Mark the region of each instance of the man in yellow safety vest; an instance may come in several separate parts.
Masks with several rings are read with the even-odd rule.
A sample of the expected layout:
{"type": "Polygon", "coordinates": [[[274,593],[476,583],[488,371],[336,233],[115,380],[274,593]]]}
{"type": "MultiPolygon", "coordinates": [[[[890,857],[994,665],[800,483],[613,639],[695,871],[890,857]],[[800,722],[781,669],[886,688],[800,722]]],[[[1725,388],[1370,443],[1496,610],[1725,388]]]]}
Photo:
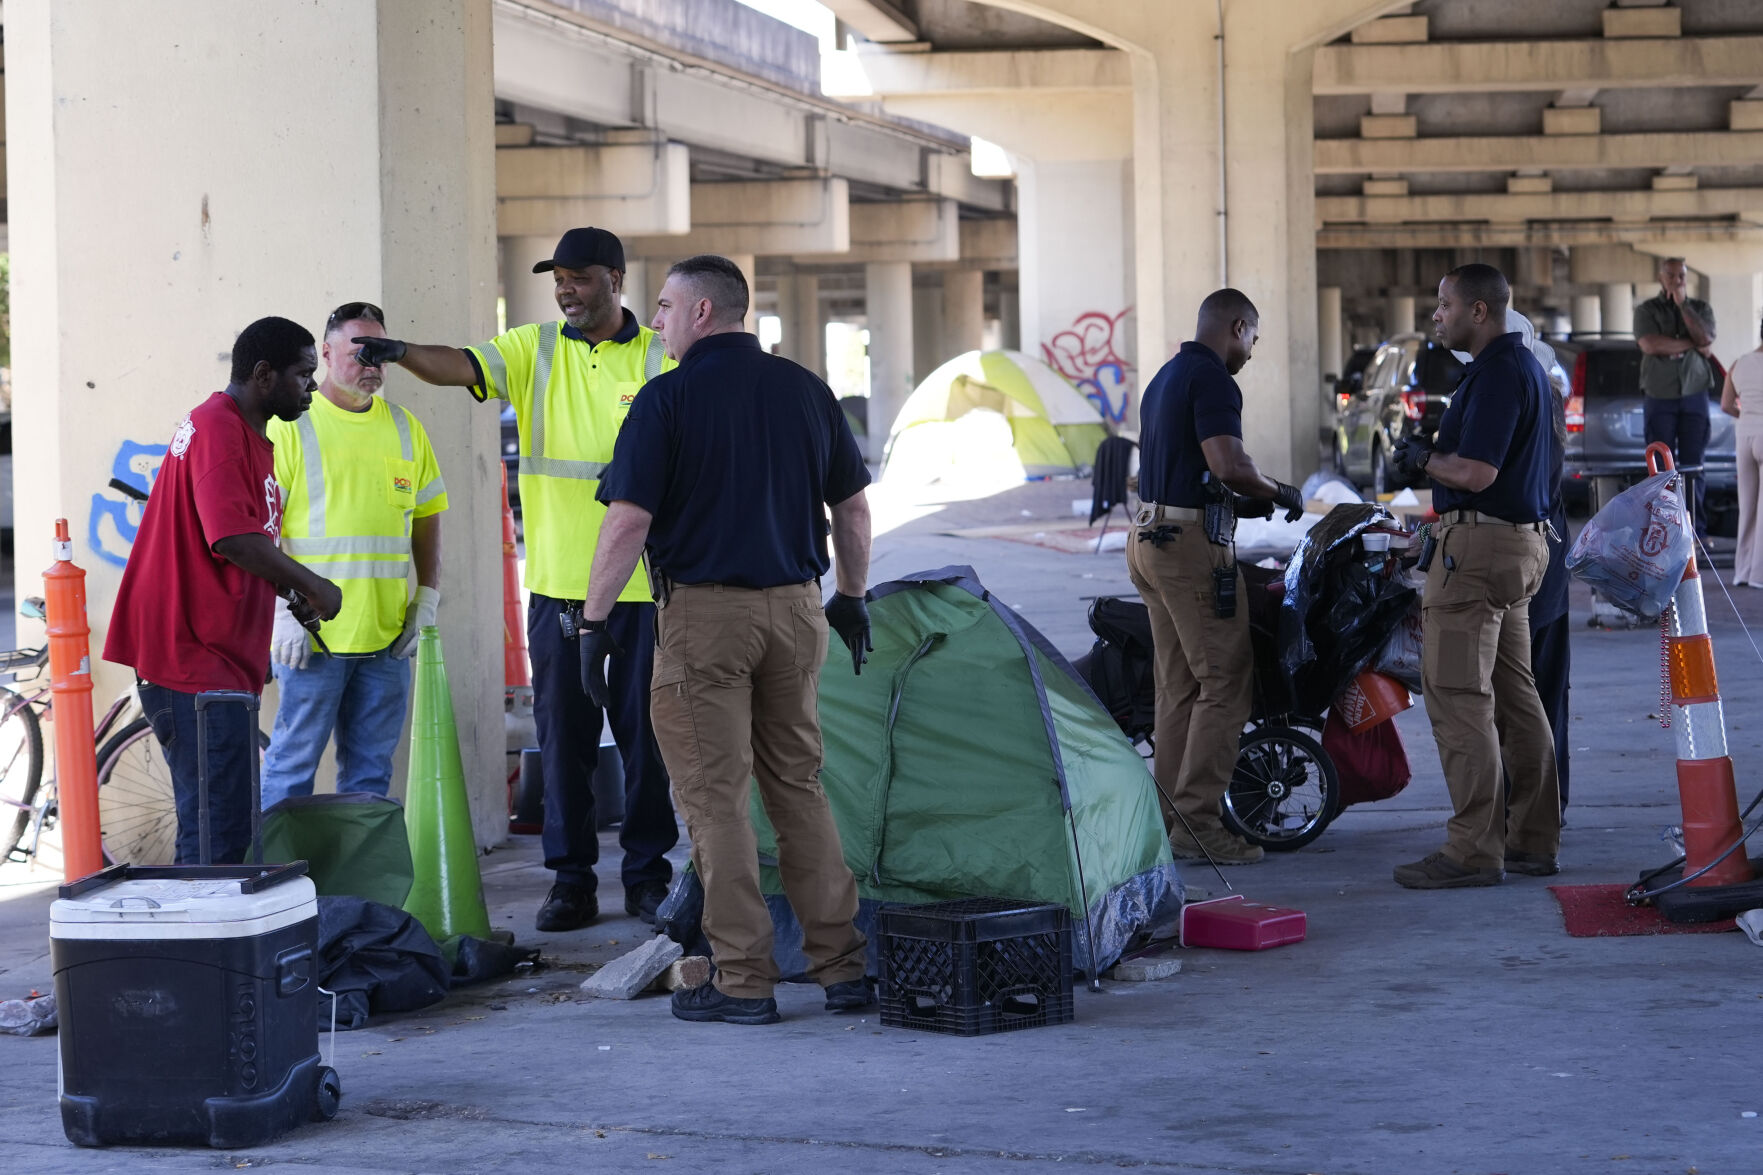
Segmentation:
{"type": "Polygon", "coordinates": [[[277,606],[270,653],[280,697],[272,738],[262,769],[262,800],[265,808],[291,796],[311,795],[318,762],[335,731],[338,792],[387,793],[407,709],[413,656],[420,627],[436,623],[441,565],[440,514],[448,507],[445,488],[427,433],[412,413],[375,395],[384,380],[380,368],[361,365],[355,336],[384,336],[383,312],[370,302],[350,302],[330,314],[321,345],[327,374],[308,412],[296,420],[271,422],[275,472],[285,505],[280,541],[286,554],[342,588],[342,610],[318,629],[328,651],[320,651],[284,603],[277,606]],[[413,562],[418,585],[412,598],[406,588],[413,562]]]}
{"type": "MultiPolygon", "coordinates": [[[[598,761],[602,711],[583,690],[576,625],[605,508],[595,497],[620,427],[643,383],[674,365],[658,336],[619,303],[626,270],[622,242],[606,229],[571,228],[533,271],[551,273],[562,320],[518,326],[483,344],[458,348],[363,336],[361,362],[369,364],[399,363],[429,384],[467,387],[477,399],[507,399],[514,407],[520,436],[518,470],[525,529],[528,639],[544,788],[543,851],[556,880],[535,920],[539,931],[558,932],[586,926],[599,916],[595,867],[599,856],[596,810],[590,779],[598,761]]],[[[621,587],[605,625],[617,646],[608,671],[610,702],[604,714],[623,759],[625,798],[620,837],[626,913],[653,923],[673,870],[665,855],[678,842],[678,828],[648,710],[656,607],[641,569],[621,587]]]]}

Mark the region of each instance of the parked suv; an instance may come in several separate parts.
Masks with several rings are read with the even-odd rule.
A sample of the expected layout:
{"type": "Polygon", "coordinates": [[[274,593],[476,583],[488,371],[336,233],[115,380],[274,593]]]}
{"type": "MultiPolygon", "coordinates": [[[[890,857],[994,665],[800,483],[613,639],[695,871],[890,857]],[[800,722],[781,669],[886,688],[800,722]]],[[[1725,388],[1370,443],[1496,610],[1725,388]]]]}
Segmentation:
{"type": "MultiPolygon", "coordinates": [[[[1645,475],[1644,396],[1640,388],[1641,350],[1633,338],[1579,337],[1553,344],[1562,363],[1570,372],[1571,391],[1566,407],[1565,491],[1571,500],[1598,506],[1645,475]]],[[[1709,393],[1710,437],[1703,465],[1709,526],[1718,533],[1730,533],[1729,523],[1736,522],[1736,474],[1734,420],[1719,409],[1719,388],[1709,393]]]]}
{"type": "Polygon", "coordinates": [[[1434,436],[1464,367],[1438,340],[1415,332],[1396,335],[1377,348],[1357,391],[1337,391],[1334,446],[1336,469],[1354,483],[1379,493],[1392,492],[1412,483],[1398,477],[1388,464],[1388,456],[1398,442],[1408,435],[1434,436]]]}

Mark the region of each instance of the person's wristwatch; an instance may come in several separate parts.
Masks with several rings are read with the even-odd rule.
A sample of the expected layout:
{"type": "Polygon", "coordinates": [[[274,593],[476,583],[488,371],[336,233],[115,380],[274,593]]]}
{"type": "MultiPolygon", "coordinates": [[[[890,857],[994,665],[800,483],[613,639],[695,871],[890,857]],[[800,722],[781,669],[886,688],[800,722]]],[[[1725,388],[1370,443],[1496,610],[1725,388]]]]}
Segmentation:
{"type": "Polygon", "coordinates": [[[1431,459],[1435,454],[1435,450],[1427,447],[1421,454],[1414,466],[1417,472],[1424,472],[1429,464],[1431,459]]]}

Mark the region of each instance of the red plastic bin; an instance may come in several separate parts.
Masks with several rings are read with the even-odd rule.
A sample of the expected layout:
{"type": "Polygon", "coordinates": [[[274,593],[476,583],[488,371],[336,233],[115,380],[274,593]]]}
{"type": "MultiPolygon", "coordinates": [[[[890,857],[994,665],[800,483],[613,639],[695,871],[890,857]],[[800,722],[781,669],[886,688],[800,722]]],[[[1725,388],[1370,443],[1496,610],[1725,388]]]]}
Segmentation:
{"type": "Polygon", "coordinates": [[[1181,913],[1180,940],[1182,946],[1254,951],[1302,941],[1306,937],[1307,921],[1304,911],[1249,902],[1240,894],[1185,905],[1181,913]]]}

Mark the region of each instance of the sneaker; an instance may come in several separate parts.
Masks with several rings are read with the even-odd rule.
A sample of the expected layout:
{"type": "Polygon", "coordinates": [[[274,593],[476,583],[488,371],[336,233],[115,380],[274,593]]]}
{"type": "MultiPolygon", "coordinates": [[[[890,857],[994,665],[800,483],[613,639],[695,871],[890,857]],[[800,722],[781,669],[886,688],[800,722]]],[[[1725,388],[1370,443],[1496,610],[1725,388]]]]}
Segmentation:
{"type": "Polygon", "coordinates": [[[658,925],[657,911],[669,892],[669,883],[653,879],[625,889],[625,910],[628,915],[636,917],[650,926],[658,925]]]}
{"type": "Polygon", "coordinates": [[[1417,889],[1439,889],[1499,885],[1504,875],[1501,869],[1476,869],[1460,864],[1442,852],[1436,852],[1420,861],[1396,867],[1393,873],[1395,881],[1406,888],[1417,889]]]}
{"type": "Polygon", "coordinates": [[[539,932],[565,932],[588,926],[598,917],[597,899],[594,891],[573,883],[557,882],[550,890],[536,917],[535,926],[539,932]]]}
{"type": "Polygon", "coordinates": [[[1198,828],[1192,836],[1185,827],[1178,827],[1170,836],[1172,855],[1179,860],[1204,860],[1208,855],[1219,865],[1241,865],[1259,862],[1264,856],[1264,849],[1222,828],[1198,828]]]}
{"type": "Polygon", "coordinates": [[[1504,855],[1505,872],[1534,876],[1552,876],[1560,873],[1557,857],[1540,854],[1534,854],[1508,849],[1504,855]]]}
{"type": "Polygon", "coordinates": [[[671,998],[671,1011],[676,1018],[693,1022],[721,1022],[745,1025],[762,1025],[775,1023],[781,1020],[774,997],[740,998],[727,995],[715,987],[714,983],[706,983],[698,987],[674,992],[671,998]]]}
{"type": "Polygon", "coordinates": [[[844,1012],[857,1010],[874,1005],[876,1000],[873,988],[866,976],[825,986],[825,1009],[830,1012],[844,1012]]]}

